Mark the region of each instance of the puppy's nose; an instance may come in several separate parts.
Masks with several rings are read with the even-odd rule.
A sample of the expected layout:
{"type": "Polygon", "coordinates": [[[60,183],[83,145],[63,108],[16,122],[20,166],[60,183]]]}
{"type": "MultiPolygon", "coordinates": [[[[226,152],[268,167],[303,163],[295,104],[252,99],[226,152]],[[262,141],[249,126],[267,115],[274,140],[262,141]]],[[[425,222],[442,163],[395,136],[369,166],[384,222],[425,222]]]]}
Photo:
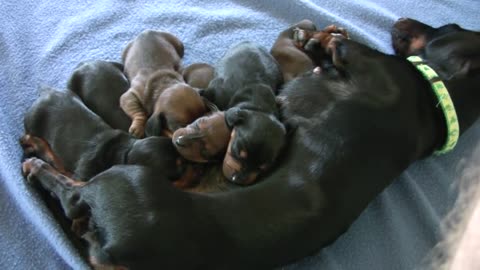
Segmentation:
{"type": "Polygon", "coordinates": [[[236,183],[240,183],[241,179],[241,175],[240,177],[239,173],[233,175],[231,181],[232,179],[232,182],[236,183]]]}
{"type": "Polygon", "coordinates": [[[234,174],[231,179],[232,182],[239,185],[243,185],[247,184],[248,177],[248,173],[242,172],[238,172],[234,174]]]}
{"type": "Polygon", "coordinates": [[[175,143],[176,145],[181,147],[185,147],[187,144],[185,140],[185,137],[183,136],[179,136],[176,140],[175,138],[175,143]]]}

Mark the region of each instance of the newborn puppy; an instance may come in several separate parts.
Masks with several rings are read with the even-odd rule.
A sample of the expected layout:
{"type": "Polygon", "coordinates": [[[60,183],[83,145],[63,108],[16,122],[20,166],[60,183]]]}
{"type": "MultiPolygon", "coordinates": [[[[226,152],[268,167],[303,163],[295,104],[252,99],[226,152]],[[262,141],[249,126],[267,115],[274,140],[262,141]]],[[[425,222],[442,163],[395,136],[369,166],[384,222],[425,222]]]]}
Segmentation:
{"type": "Polygon", "coordinates": [[[129,43],[123,52],[122,59],[125,66],[125,72],[131,83],[130,89],[120,97],[120,106],[133,121],[128,131],[137,137],[156,135],[162,135],[171,136],[172,132],[190,123],[195,119],[203,115],[207,110],[202,98],[195,89],[185,83],[183,77],[179,72],[181,59],[184,53],[183,43],[177,38],[169,33],[147,30],[142,33],[134,40],[129,43]]]}
{"type": "Polygon", "coordinates": [[[202,89],[207,88],[210,82],[214,76],[214,69],[211,65],[204,63],[194,63],[185,68],[182,73],[184,80],[191,86],[195,88],[202,89]]]}
{"type": "Polygon", "coordinates": [[[310,31],[316,31],[316,26],[309,20],[303,20],[282,31],[279,35],[276,41],[273,45],[270,51],[272,55],[278,62],[283,75],[284,82],[287,82],[307,71],[311,71],[314,68],[312,60],[303,51],[303,46],[299,46],[298,39],[295,34],[299,33],[294,29],[300,29],[310,31]]]}
{"type": "Polygon", "coordinates": [[[228,50],[215,67],[215,77],[210,83],[208,88],[202,91],[202,95],[217,105],[222,112],[217,112],[207,117],[200,118],[185,128],[177,130],[174,134],[173,141],[181,155],[188,159],[203,162],[211,161],[228,150],[223,162],[223,174],[230,180],[238,184],[250,184],[255,181],[259,173],[264,172],[270,167],[279,155],[286,141],[286,129],[278,119],[278,110],[275,99],[276,90],[282,82],[282,76],[277,63],[265,48],[250,42],[242,42],[228,50]]]}
{"type": "Polygon", "coordinates": [[[109,125],[113,128],[128,131],[131,120],[118,105],[121,95],[125,93],[129,87],[129,83],[123,72],[123,65],[118,62],[100,61],[91,61],[80,63],[75,69],[68,83],[68,89],[77,94],[86,106],[98,115],[109,125]]]}

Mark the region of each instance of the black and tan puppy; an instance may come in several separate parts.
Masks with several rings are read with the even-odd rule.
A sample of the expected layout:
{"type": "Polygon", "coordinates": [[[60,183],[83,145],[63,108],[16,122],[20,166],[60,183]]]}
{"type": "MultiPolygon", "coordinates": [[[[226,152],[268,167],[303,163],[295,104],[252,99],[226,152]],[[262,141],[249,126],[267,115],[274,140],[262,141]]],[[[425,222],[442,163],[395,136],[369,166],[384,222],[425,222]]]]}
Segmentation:
{"type": "MultiPolygon", "coordinates": [[[[155,136],[143,139],[136,139],[124,131],[111,128],[97,115],[88,109],[75,94],[70,91],[61,92],[49,88],[41,89],[41,95],[35,102],[25,116],[24,125],[26,135],[21,138],[20,142],[28,156],[37,156],[47,161],[60,171],[69,174],[76,179],[88,179],[116,164],[137,164],[155,168],[172,181],[179,180],[184,176],[193,178],[193,171],[187,170],[188,163],[181,158],[169,138],[155,136]]],[[[194,180],[188,180],[182,179],[182,182],[194,180]]]]}
{"type": "Polygon", "coordinates": [[[218,117],[210,116],[198,119],[190,125],[175,132],[173,138],[174,143],[181,155],[190,160],[205,162],[211,160],[227,151],[223,163],[223,171],[225,176],[232,181],[239,184],[251,184],[256,180],[259,173],[266,172],[276,160],[286,142],[286,129],[278,119],[279,115],[275,99],[275,94],[282,81],[282,76],[277,63],[265,48],[250,42],[243,42],[230,48],[215,66],[215,77],[210,83],[207,89],[202,91],[202,95],[215,104],[223,112],[217,112],[218,117]],[[213,127],[222,126],[221,131],[208,131],[213,127]],[[229,138],[224,132],[227,127],[232,130],[229,138]],[[229,145],[220,144],[229,141],[229,145]]]}
{"type": "Polygon", "coordinates": [[[99,60],[97,61],[90,61],[79,64],[74,71],[68,83],[68,89],[77,94],[86,106],[98,115],[108,124],[113,128],[128,131],[132,121],[118,105],[121,95],[125,93],[129,87],[129,83],[123,72],[123,65],[119,63],[99,60]]]}
{"type": "Polygon", "coordinates": [[[278,62],[283,75],[284,82],[287,82],[304,73],[313,70],[314,66],[312,60],[303,51],[303,45],[298,42],[299,38],[295,35],[303,32],[296,32],[295,29],[300,29],[310,31],[316,31],[316,26],[309,20],[302,20],[281,32],[272,47],[270,51],[272,55],[278,62]]]}
{"type": "MultiPolygon", "coordinates": [[[[327,52],[331,64],[317,73],[309,73],[291,81],[280,93],[286,98],[281,111],[286,121],[297,123],[286,151],[275,168],[258,184],[227,192],[206,195],[183,192],[166,184],[162,177],[137,167],[117,166],[97,176],[81,188],[38,159],[27,160],[23,165],[23,170],[28,179],[39,182],[44,188],[57,195],[67,215],[88,207],[91,214],[89,231],[84,236],[90,244],[91,261],[98,264],[123,266],[132,269],[271,269],[309,255],[332,242],[346,230],[374,198],[413,162],[430,155],[446,143],[447,134],[447,122],[438,107],[438,99],[433,93],[431,84],[414,65],[402,57],[384,54],[352,40],[335,37],[324,47],[313,48],[327,52]]],[[[439,68],[440,78],[445,83],[456,111],[461,133],[465,132],[480,114],[480,71],[477,67],[480,54],[480,37],[478,33],[450,26],[434,28],[421,49],[425,63],[439,68]]],[[[393,30],[394,42],[410,38],[411,31],[405,31],[399,22],[393,30]]]]}
{"type": "Polygon", "coordinates": [[[198,92],[186,83],[180,71],[184,48],[182,42],[170,33],[148,30],[143,32],[127,45],[123,52],[122,57],[125,73],[130,81],[130,89],[120,97],[120,106],[132,120],[129,130],[134,136],[139,137],[154,135],[162,135],[171,136],[173,132],[179,128],[187,125],[207,112],[207,107],[198,92]]]}
{"type": "Polygon", "coordinates": [[[214,67],[206,63],[194,63],[183,69],[182,74],[185,81],[191,86],[195,88],[202,89],[207,88],[210,82],[214,77],[214,67]]]}

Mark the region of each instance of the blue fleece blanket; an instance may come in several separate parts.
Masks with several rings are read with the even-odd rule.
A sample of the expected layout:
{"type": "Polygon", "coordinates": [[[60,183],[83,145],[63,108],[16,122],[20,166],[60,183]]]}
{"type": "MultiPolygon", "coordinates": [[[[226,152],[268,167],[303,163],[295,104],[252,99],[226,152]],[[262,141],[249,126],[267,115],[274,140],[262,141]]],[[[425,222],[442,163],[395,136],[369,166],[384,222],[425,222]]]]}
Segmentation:
{"type": "MultiPolygon", "coordinates": [[[[79,61],[97,59],[120,61],[120,54],[127,42],[146,29],[160,29],[174,33],[184,42],[186,49],[184,63],[203,62],[214,63],[230,45],[245,40],[255,41],[267,47],[272,45],[279,32],[291,24],[305,18],[313,20],[320,28],[333,23],[348,29],[353,39],[362,41],[384,52],[391,53],[389,29],[398,17],[413,17],[435,26],[454,21],[466,28],[479,30],[480,16],[480,2],[476,0],[450,1],[436,0],[372,1],[330,0],[192,0],[166,1],[103,0],[68,1],[51,0],[3,1],[0,7],[0,57],[2,64],[0,71],[0,142],[0,269],[84,269],[89,267],[79,256],[35,190],[26,184],[20,173],[22,151],[17,142],[23,131],[23,115],[37,97],[38,85],[43,84],[65,89],[67,79],[79,61]]],[[[315,254],[283,269],[413,269],[418,267],[442,233],[440,222],[455,200],[454,182],[461,177],[464,167],[469,165],[475,149],[480,147],[480,125],[478,121],[462,138],[455,151],[445,156],[428,158],[413,165],[370,204],[368,208],[345,234],[332,245],[315,254]]]]}

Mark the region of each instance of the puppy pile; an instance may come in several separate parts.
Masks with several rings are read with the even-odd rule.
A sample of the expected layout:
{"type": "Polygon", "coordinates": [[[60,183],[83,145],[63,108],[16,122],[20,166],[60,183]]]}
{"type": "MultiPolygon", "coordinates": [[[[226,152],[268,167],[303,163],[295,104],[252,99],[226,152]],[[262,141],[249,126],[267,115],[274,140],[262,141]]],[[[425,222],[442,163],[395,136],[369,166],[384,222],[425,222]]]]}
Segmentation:
{"type": "Polygon", "coordinates": [[[33,157],[23,162],[22,171],[29,182],[37,183],[58,200],[76,235],[87,242],[89,261],[95,269],[270,269],[309,255],[332,242],[344,232],[375,196],[413,162],[434,152],[450,150],[458,138],[480,115],[479,69],[480,35],[453,25],[434,28],[414,20],[403,19],[394,24],[392,42],[397,55],[386,55],[350,39],[344,29],[332,25],[319,32],[311,21],[304,20],[281,32],[270,51],[252,42],[243,42],[229,48],[213,67],[204,63],[197,63],[185,68],[181,65],[184,49],[182,42],[172,34],[147,30],[127,45],[122,56],[123,64],[101,61],[81,63],[73,73],[66,92],[45,88],[24,118],[25,134],[20,141],[26,156],[33,157]],[[212,168],[221,169],[221,181],[242,185],[224,192],[205,193],[206,189],[195,189],[214,179],[207,171],[212,168]],[[451,93],[434,96],[438,87],[451,93]],[[403,57],[418,55],[413,64],[403,57]],[[428,64],[427,72],[413,65],[424,67],[428,64]]]}

